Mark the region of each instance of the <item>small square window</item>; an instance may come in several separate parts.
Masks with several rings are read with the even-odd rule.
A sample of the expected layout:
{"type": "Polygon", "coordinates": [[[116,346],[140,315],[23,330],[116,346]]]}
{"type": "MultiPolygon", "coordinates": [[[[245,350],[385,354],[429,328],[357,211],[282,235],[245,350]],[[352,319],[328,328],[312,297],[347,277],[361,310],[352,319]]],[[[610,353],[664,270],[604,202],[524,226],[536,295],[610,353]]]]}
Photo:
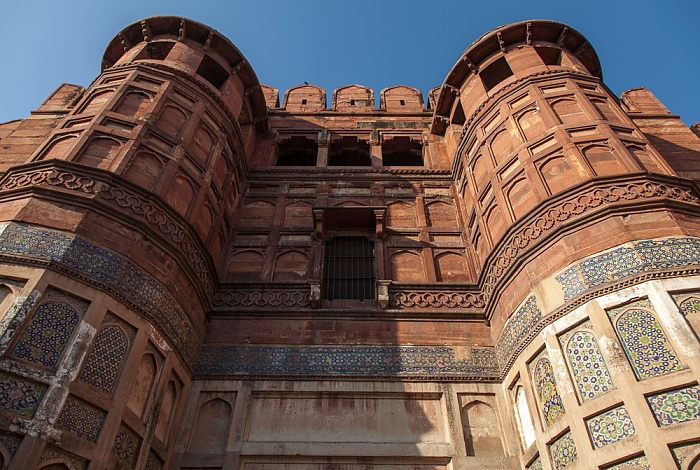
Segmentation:
{"type": "Polygon", "coordinates": [[[302,99],[301,103],[302,105],[306,105],[307,103],[307,99],[302,99]]]}

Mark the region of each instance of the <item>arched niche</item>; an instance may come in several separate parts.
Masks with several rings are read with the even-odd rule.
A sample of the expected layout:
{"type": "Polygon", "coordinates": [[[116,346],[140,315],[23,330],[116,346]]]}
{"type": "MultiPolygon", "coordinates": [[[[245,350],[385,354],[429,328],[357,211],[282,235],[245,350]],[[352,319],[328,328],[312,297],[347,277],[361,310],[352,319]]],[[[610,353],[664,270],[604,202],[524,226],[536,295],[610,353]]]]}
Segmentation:
{"type": "Polygon", "coordinates": [[[417,225],[415,206],[411,203],[400,201],[392,202],[387,205],[387,226],[404,227],[416,227],[416,223],[417,225]]]}
{"type": "Polygon", "coordinates": [[[588,121],[587,117],[574,97],[569,97],[550,102],[551,107],[562,124],[574,124],[588,121]]]}
{"type": "Polygon", "coordinates": [[[82,152],[79,155],[77,161],[82,164],[93,167],[104,169],[109,168],[122,147],[123,143],[115,139],[104,137],[97,137],[92,139],[82,152]]]}
{"type": "Polygon", "coordinates": [[[592,145],[585,148],[583,151],[584,156],[597,176],[603,176],[626,173],[623,165],[609,147],[604,145],[592,145]]]}
{"type": "Polygon", "coordinates": [[[457,225],[456,214],[453,206],[447,202],[437,201],[426,205],[425,207],[428,226],[433,227],[451,227],[457,225]]]}
{"type": "Polygon", "coordinates": [[[312,206],[310,203],[302,201],[297,201],[286,206],[284,216],[284,226],[289,227],[313,227],[312,206]]]}
{"type": "Polygon", "coordinates": [[[399,282],[426,282],[426,276],[422,258],[419,254],[407,251],[399,251],[391,256],[390,261],[392,277],[392,280],[399,282]]]}
{"type": "Polygon", "coordinates": [[[305,280],[308,268],[308,257],[306,254],[296,250],[292,250],[280,254],[275,261],[273,280],[278,281],[296,281],[305,280]]]}
{"type": "Polygon", "coordinates": [[[197,415],[195,419],[195,423],[192,429],[189,452],[193,454],[222,454],[226,448],[231,420],[232,408],[228,402],[220,398],[214,398],[201,405],[197,411],[197,415]]]}
{"type": "Polygon", "coordinates": [[[466,259],[462,254],[453,252],[439,253],[435,258],[435,265],[437,281],[440,282],[469,282],[469,272],[466,259]]]}
{"type": "Polygon", "coordinates": [[[540,171],[545,183],[551,194],[555,194],[575,184],[579,181],[578,175],[567,159],[562,155],[556,155],[543,161],[540,166],[540,171]]]}
{"type": "Polygon", "coordinates": [[[481,401],[475,401],[466,405],[462,411],[462,420],[466,450],[468,456],[472,456],[491,459],[500,458],[505,457],[496,415],[492,407],[488,404],[481,401]]]}
{"type": "Polygon", "coordinates": [[[154,354],[146,352],[142,357],[138,368],[132,380],[129,396],[126,405],[134,414],[143,419],[147,410],[154,387],[158,369],[158,362],[154,354]]]}
{"type": "Polygon", "coordinates": [[[143,151],[138,151],[132,158],[124,174],[125,178],[146,189],[151,189],[163,170],[164,162],[152,153],[143,151]]]}
{"type": "Polygon", "coordinates": [[[232,255],[229,261],[228,269],[228,273],[234,280],[249,281],[257,281],[261,280],[261,273],[263,266],[263,262],[264,258],[262,254],[256,251],[250,250],[243,250],[232,255]]]}

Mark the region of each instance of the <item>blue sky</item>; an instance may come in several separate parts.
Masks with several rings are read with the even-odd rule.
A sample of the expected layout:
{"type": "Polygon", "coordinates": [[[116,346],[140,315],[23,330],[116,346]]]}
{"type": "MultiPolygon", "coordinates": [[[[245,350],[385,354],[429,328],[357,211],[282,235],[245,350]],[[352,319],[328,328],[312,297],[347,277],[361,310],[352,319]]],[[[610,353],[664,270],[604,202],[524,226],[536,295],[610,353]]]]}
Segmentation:
{"type": "Polygon", "coordinates": [[[330,95],[335,88],[355,82],[377,91],[397,83],[415,87],[425,93],[442,82],[463,51],[479,36],[500,25],[528,19],[550,19],[564,22],[582,33],[595,48],[602,63],[604,82],[617,94],[632,87],[645,86],[688,125],[700,121],[700,54],[696,37],[700,21],[700,4],[697,0],[657,1],[642,0],[572,1],[419,1],[409,0],[299,1],[127,0],[104,2],[96,0],[0,0],[0,122],[26,117],[63,81],[88,86],[98,74],[101,57],[108,42],[125,26],[144,17],[156,15],[186,16],[219,30],[239,48],[252,65],[261,82],[278,88],[282,97],[285,90],[304,81],[324,87],[330,95]]]}

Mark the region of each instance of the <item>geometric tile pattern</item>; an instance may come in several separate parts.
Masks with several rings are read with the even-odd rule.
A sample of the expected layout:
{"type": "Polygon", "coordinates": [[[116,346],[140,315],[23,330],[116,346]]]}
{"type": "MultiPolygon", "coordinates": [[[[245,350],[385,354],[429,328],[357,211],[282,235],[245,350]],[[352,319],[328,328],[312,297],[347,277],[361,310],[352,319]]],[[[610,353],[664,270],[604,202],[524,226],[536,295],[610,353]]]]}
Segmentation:
{"type": "Polygon", "coordinates": [[[648,460],[646,456],[643,455],[614,465],[609,467],[605,467],[605,470],[626,470],[633,469],[648,470],[652,470],[648,460]]]}
{"type": "Polygon", "coordinates": [[[0,409],[9,412],[17,414],[24,417],[32,417],[45,393],[48,387],[45,385],[32,382],[0,372],[0,409]]]}
{"type": "Polygon", "coordinates": [[[679,308],[680,311],[685,317],[700,314],[700,292],[695,291],[693,292],[672,293],[671,296],[679,308]]]}
{"type": "Polygon", "coordinates": [[[89,461],[59,449],[50,445],[47,445],[42,452],[40,457],[40,461],[53,460],[59,460],[67,465],[70,470],[86,470],[89,464],[89,461]]]}
{"type": "Polygon", "coordinates": [[[117,457],[119,461],[129,465],[133,465],[139,449],[140,441],[138,435],[122,423],[116,435],[112,450],[113,454],[117,457]]]}
{"type": "Polygon", "coordinates": [[[615,388],[608,370],[589,320],[577,329],[561,337],[560,342],[564,350],[581,398],[584,402],[602,395],[615,388]]]}
{"type": "Polygon", "coordinates": [[[696,456],[700,450],[700,443],[696,442],[692,443],[686,444],[671,447],[671,451],[678,466],[678,468],[682,468],[682,466],[687,458],[696,456]]]}
{"type": "Polygon", "coordinates": [[[555,470],[562,470],[577,460],[577,452],[576,447],[570,432],[568,432],[550,446],[550,450],[555,470]]]}
{"type": "Polygon", "coordinates": [[[313,375],[366,376],[413,376],[438,375],[448,377],[498,377],[500,370],[495,360],[493,347],[473,347],[465,354],[459,354],[454,348],[446,346],[287,346],[237,346],[203,345],[195,372],[202,376],[275,375],[308,376],[313,375]]]}
{"type": "Polygon", "coordinates": [[[18,341],[10,353],[12,357],[51,369],[56,367],[60,356],[80,318],[78,311],[65,301],[44,301],[35,310],[27,326],[22,333],[18,341]]]}
{"type": "Polygon", "coordinates": [[[550,361],[546,358],[540,358],[535,365],[533,373],[533,379],[536,385],[538,392],[538,396],[544,417],[545,423],[549,426],[555,422],[559,418],[565,414],[564,407],[557,389],[553,371],[550,361]]]}
{"type": "Polygon", "coordinates": [[[564,291],[565,300],[571,299],[585,292],[609,283],[618,281],[642,273],[665,269],[700,265],[700,239],[685,237],[653,240],[636,241],[589,258],[570,267],[555,277],[564,291]]]}
{"type": "Polygon", "coordinates": [[[14,457],[22,441],[23,437],[19,435],[3,432],[0,431],[0,444],[7,450],[11,457],[14,457]]]}
{"type": "Polygon", "coordinates": [[[665,426],[700,419],[700,387],[694,386],[646,397],[652,411],[659,426],[665,426]]]}
{"type": "Polygon", "coordinates": [[[118,326],[109,324],[102,327],[97,335],[92,348],[78,379],[106,393],[111,393],[114,384],[129,346],[129,342],[127,336],[118,326]]]}
{"type": "Polygon", "coordinates": [[[528,467],[526,468],[529,470],[543,470],[543,465],[539,457],[528,467]]]}
{"type": "Polygon", "coordinates": [[[529,296],[520,308],[509,317],[504,326],[496,345],[496,356],[501,367],[505,367],[508,360],[526,338],[531,329],[537,324],[542,317],[542,313],[538,307],[535,296],[529,296]]]}
{"type": "Polygon", "coordinates": [[[635,435],[636,431],[627,410],[623,407],[619,407],[608,411],[588,420],[587,424],[594,446],[598,448],[611,444],[627,437],[635,435]]]}
{"type": "Polygon", "coordinates": [[[151,450],[148,455],[147,461],[144,470],[162,470],[163,463],[159,457],[155,454],[153,450],[151,450]]]}
{"type": "Polygon", "coordinates": [[[80,437],[91,442],[96,442],[103,423],[106,416],[105,412],[71,396],[70,395],[56,424],[57,427],[74,433],[80,437]]]}
{"type": "Polygon", "coordinates": [[[63,271],[88,284],[98,287],[124,301],[159,326],[176,347],[184,356],[186,362],[193,365],[199,345],[199,339],[183,310],[170,295],[166,287],[128,259],[75,235],[47,229],[26,226],[10,223],[0,233],[0,256],[45,263],[52,263],[60,266],[63,271]]]}
{"type": "Polygon", "coordinates": [[[683,369],[678,357],[653,313],[653,306],[646,298],[608,311],[609,316],[617,332],[637,378],[641,380],[683,369]]]}

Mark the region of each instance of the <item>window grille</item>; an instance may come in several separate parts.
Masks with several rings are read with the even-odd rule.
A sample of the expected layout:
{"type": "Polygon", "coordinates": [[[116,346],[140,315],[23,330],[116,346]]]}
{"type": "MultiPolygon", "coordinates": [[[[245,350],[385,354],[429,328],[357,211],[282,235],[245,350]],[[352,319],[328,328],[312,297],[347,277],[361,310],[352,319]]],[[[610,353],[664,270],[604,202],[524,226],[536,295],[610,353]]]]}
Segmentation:
{"type": "Polygon", "coordinates": [[[324,300],[346,299],[363,300],[375,298],[374,250],[374,243],[364,237],[333,237],[326,246],[323,281],[324,289],[324,300]]]}

